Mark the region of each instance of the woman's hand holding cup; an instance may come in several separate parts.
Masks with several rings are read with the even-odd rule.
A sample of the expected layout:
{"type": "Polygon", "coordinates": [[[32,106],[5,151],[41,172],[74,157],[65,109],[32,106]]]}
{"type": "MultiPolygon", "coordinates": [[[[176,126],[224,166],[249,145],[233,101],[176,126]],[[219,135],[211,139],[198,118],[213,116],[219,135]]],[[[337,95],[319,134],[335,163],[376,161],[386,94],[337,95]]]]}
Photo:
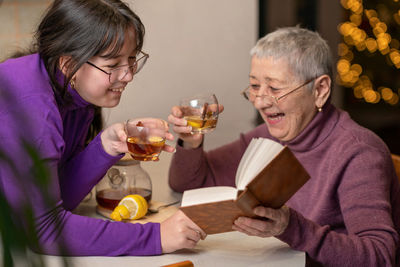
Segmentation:
{"type": "MultiPolygon", "coordinates": [[[[127,142],[128,135],[126,129],[126,124],[122,123],[116,123],[111,125],[102,131],[101,135],[101,139],[104,150],[109,154],[113,156],[116,156],[120,154],[129,152],[127,142]]],[[[127,120],[134,124],[140,123],[139,121],[143,123],[156,125],[163,133],[163,137],[167,140],[173,141],[174,137],[169,131],[169,127],[167,122],[163,120],[156,118],[141,118],[137,119],[133,119],[127,120]]],[[[163,144],[162,150],[168,152],[174,152],[175,148],[167,144],[163,144]]]]}
{"type": "Polygon", "coordinates": [[[222,105],[218,104],[218,100],[214,94],[201,94],[195,96],[181,99],[179,106],[172,106],[171,113],[168,117],[168,122],[173,125],[173,131],[179,134],[179,138],[183,140],[185,148],[196,148],[203,142],[203,134],[213,131],[215,129],[219,115],[224,109],[222,105]]]}

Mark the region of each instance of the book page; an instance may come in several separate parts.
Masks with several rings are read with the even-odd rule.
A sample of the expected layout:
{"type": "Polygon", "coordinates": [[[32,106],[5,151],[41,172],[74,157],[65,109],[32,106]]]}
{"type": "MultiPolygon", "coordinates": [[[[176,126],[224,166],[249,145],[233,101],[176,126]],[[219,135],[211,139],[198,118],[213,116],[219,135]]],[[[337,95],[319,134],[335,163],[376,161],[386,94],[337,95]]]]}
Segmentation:
{"type": "Polygon", "coordinates": [[[259,139],[255,142],[250,142],[249,146],[246,150],[246,152],[249,148],[250,152],[245,156],[248,158],[244,159],[242,158],[241,163],[243,159],[244,161],[243,166],[241,166],[241,171],[237,175],[236,179],[237,183],[237,190],[243,190],[248,183],[266,166],[273,160],[273,158],[285,147],[280,144],[272,140],[263,138],[256,138],[259,139]]]}
{"type": "Polygon", "coordinates": [[[262,140],[261,140],[258,138],[253,138],[250,142],[243,155],[238,166],[238,167],[235,178],[235,182],[236,186],[238,186],[240,177],[243,177],[246,166],[248,165],[250,160],[252,160],[253,157],[255,152],[259,147],[259,145],[262,140]]]}
{"type": "Polygon", "coordinates": [[[236,188],[227,186],[215,186],[213,187],[208,187],[184,191],[181,204],[182,207],[194,205],[199,204],[208,203],[225,200],[236,199],[237,193],[236,188]]]}
{"type": "MultiPolygon", "coordinates": [[[[260,141],[259,147],[255,154],[253,155],[253,159],[254,160],[249,163],[247,168],[249,168],[250,172],[247,170],[243,177],[249,176],[250,180],[248,180],[248,182],[260,172],[264,167],[268,165],[279,152],[283,149],[282,145],[269,139],[265,139],[259,138],[261,142],[260,141]]],[[[246,183],[245,182],[244,186],[248,184],[246,183]]]]}

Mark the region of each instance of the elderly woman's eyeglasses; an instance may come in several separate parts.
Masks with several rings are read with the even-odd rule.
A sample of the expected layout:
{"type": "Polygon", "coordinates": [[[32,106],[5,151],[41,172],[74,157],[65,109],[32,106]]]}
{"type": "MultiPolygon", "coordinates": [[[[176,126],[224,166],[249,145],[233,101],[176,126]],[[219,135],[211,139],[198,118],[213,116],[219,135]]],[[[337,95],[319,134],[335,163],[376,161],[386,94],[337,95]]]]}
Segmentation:
{"type": "Polygon", "coordinates": [[[131,65],[129,64],[113,68],[108,72],[88,61],[86,63],[92,66],[106,74],[109,75],[109,82],[112,83],[116,82],[116,81],[124,79],[124,78],[128,73],[129,72],[134,75],[135,74],[139,72],[143,67],[147,60],[149,56],[150,55],[142,51],[140,51],[136,57],[135,61],[131,65]]]}
{"type": "Polygon", "coordinates": [[[262,95],[258,95],[259,89],[260,88],[255,89],[250,85],[244,89],[241,93],[247,101],[254,102],[258,96],[261,100],[265,100],[268,99],[274,103],[277,104],[281,99],[298,90],[311,82],[317,78],[313,78],[308,80],[302,84],[286,93],[280,96],[276,96],[264,94],[262,95]]]}

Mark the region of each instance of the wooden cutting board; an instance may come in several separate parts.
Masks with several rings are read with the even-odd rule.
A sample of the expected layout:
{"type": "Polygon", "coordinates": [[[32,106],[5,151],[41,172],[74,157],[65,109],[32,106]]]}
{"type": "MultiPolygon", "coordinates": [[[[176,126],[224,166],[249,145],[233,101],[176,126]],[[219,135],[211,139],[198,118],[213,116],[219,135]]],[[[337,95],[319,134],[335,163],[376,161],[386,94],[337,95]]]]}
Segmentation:
{"type": "MultiPolygon", "coordinates": [[[[158,213],[149,213],[145,216],[137,220],[123,220],[126,222],[135,223],[139,223],[143,224],[149,222],[154,222],[159,223],[163,221],[173,215],[178,209],[178,207],[174,206],[168,206],[170,207],[161,208],[158,213]]],[[[98,205],[96,207],[97,214],[98,213],[103,216],[110,219],[110,216],[112,211],[104,208],[98,205]]],[[[150,200],[150,208],[156,208],[162,205],[163,205],[167,204],[162,202],[152,200],[151,202],[150,200]]]]}

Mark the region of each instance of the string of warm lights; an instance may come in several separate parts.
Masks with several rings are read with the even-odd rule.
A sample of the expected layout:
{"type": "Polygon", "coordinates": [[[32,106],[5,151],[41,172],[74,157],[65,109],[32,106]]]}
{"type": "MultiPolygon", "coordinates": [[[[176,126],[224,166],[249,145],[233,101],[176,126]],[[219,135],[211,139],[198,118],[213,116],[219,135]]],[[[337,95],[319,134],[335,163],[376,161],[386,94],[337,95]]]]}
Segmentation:
{"type": "MultiPolygon", "coordinates": [[[[377,11],[373,9],[364,9],[363,0],[341,0],[341,4],[345,9],[350,11],[349,20],[338,25],[338,30],[343,37],[343,42],[339,44],[338,51],[340,58],[336,66],[338,71],[337,82],[341,85],[353,89],[354,96],[358,99],[363,99],[369,103],[377,103],[382,100],[391,105],[397,105],[399,102],[400,89],[396,90],[382,86],[375,86],[361,65],[352,62],[354,58],[354,51],[367,51],[372,54],[378,52],[383,56],[387,57],[389,66],[400,69],[400,41],[394,38],[387,32],[388,28],[387,24],[383,21],[379,19],[377,11]],[[368,33],[359,27],[362,23],[363,15],[367,18],[373,34],[373,36],[368,36],[368,33]]],[[[392,12],[396,12],[392,16],[395,22],[400,25],[400,9],[392,12]]],[[[392,0],[398,3],[400,0],[392,0]]]]}

